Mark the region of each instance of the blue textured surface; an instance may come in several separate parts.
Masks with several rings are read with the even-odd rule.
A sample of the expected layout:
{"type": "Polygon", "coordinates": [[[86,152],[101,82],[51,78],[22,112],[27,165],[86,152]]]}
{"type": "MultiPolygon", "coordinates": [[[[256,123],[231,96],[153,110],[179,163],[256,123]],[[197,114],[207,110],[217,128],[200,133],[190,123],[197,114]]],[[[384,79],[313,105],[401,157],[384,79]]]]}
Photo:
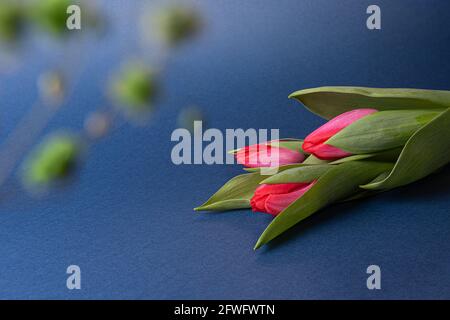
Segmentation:
{"type": "MultiPolygon", "coordinates": [[[[450,89],[450,3],[446,1],[376,1],[382,7],[382,31],[366,30],[366,8],[372,2],[359,0],[257,1],[197,1],[207,20],[207,27],[199,39],[177,51],[172,57],[165,76],[165,97],[150,126],[141,128],[123,125],[90,150],[87,161],[74,184],[39,200],[30,197],[12,179],[2,191],[0,206],[0,298],[64,298],[242,299],[379,298],[450,298],[450,231],[449,168],[420,182],[362,201],[336,205],[321,212],[257,252],[251,249],[271,218],[248,210],[215,214],[197,213],[191,211],[226,181],[240,171],[239,166],[173,165],[170,159],[172,129],[177,128],[176,117],[182,107],[194,103],[204,108],[209,126],[217,128],[281,128],[282,137],[302,137],[323,122],[286,96],[296,89],[326,85],[345,85],[450,89]],[[366,287],[366,267],[373,263],[382,268],[382,291],[369,291],[366,287]],[[71,264],[80,265],[82,272],[82,289],[70,291],[66,288],[66,267],[71,264]]],[[[51,123],[47,132],[63,127],[79,129],[87,112],[107,103],[102,94],[107,77],[122,59],[136,53],[129,10],[137,2],[113,0],[103,7],[114,20],[114,32],[86,48],[79,68],[83,70],[71,101],[51,123]]],[[[23,63],[18,73],[0,76],[1,141],[36,98],[35,80],[39,72],[55,65],[56,60],[49,49],[37,48],[24,52],[23,63]]]]}

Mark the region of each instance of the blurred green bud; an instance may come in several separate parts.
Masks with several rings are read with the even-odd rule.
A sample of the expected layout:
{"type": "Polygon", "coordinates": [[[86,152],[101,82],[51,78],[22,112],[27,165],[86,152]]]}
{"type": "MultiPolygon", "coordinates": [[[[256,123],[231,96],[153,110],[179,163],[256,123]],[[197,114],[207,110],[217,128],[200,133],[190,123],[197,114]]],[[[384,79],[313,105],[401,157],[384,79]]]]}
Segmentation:
{"type": "Polygon", "coordinates": [[[197,121],[204,121],[204,116],[202,111],[199,107],[193,106],[189,107],[187,107],[181,110],[178,117],[178,121],[177,121],[179,126],[188,130],[193,133],[194,131],[194,122],[197,121]]]}
{"type": "Polygon", "coordinates": [[[191,8],[178,5],[174,5],[162,9],[155,17],[156,29],[160,38],[170,46],[174,46],[196,35],[201,27],[201,18],[197,11],[191,8]]]}
{"type": "Polygon", "coordinates": [[[144,64],[137,62],[133,62],[125,65],[113,79],[111,85],[112,95],[117,105],[127,113],[135,114],[152,111],[153,107],[153,104],[157,94],[157,83],[155,79],[155,74],[144,64]]]}
{"type": "Polygon", "coordinates": [[[86,1],[64,0],[33,0],[28,8],[29,11],[29,15],[36,24],[42,29],[55,36],[61,37],[67,34],[69,30],[67,24],[70,15],[66,10],[72,5],[78,5],[81,9],[81,19],[82,23],[81,26],[82,30],[86,29],[96,29],[98,30],[104,27],[105,22],[97,10],[86,1]]]}
{"type": "Polygon", "coordinates": [[[9,43],[17,41],[23,30],[24,26],[24,16],[23,7],[15,1],[5,0],[0,1],[0,40],[9,43]]]}
{"type": "Polygon", "coordinates": [[[30,157],[25,162],[24,183],[29,186],[44,186],[56,181],[61,180],[69,176],[75,167],[81,150],[81,145],[79,140],[74,136],[66,134],[57,134],[49,137],[33,151],[30,157]]]}
{"type": "Polygon", "coordinates": [[[39,27],[53,35],[61,36],[68,31],[66,24],[68,16],[67,13],[67,8],[73,3],[69,0],[39,0],[37,1],[32,1],[28,9],[30,15],[33,20],[39,27]]]}

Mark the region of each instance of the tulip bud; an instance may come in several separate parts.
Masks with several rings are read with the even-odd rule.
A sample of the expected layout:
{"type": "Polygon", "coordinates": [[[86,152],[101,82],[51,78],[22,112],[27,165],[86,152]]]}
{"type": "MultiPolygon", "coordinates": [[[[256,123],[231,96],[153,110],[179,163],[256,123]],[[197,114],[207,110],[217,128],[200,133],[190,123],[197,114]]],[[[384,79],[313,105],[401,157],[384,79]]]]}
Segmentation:
{"type": "Polygon", "coordinates": [[[333,146],[326,144],[327,140],[337,133],[356,121],[378,111],[374,109],[356,109],[344,113],[332,119],[322,126],[317,129],[306,137],[302,147],[304,151],[313,154],[320,159],[329,160],[333,160],[345,157],[352,154],[333,146]]]}
{"type": "Polygon", "coordinates": [[[361,119],[351,124],[334,135],[326,141],[326,144],[340,149],[352,154],[365,154],[376,153],[401,147],[403,147],[411,137],[413,135],[442,112],[438,110],[390,110],[388,111],[381,111],[361,119]]]}
{"type": "Polygon", "coordinates": [[[250,202],[253,211],[265,212],[276,216],[293,202],[298,199],[314,185],[316,181],[309,183],[299,183],[277,184],[270,185],[268,184],[263,184],[257,188],[250,202]]]}
{"type": "Polygon", "coordinates": [[[297,163],[301,163],[305,158],[304,154],[300,152],[299,146],[300,142],[296,141],[271,141],[271,142],[244,147],[236,151],[235,156],[238,163],[250,168],[269,167],[276,167],[289,164],[297,163]],[[291,148],[287,148],[287,144],[291,144],[291,148]]]}

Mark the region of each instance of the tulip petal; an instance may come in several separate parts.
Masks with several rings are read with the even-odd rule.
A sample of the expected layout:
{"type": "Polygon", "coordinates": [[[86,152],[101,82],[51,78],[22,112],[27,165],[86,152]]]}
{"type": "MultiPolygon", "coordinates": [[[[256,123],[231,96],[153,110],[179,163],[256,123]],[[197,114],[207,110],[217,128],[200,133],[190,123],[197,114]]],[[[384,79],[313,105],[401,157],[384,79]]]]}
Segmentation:
{"type": "Polygon", "coordinates": [[[309,184],[307,183],[285,183],[281,184],[265,184],[261,185],[256,189],[255,194],[259,193],[264,194],[284,194],[292,192],[309,184]]]}
{"type": "Polygon", "coordinates": [[[315,156],[322,160],[333,160],[342,158],[347,157],[352,155],[352,153],[350,153],[333,146],[325,144],[321,144],[317,146],[308,150],[308,152],[312,152],[315,156]]]}
{"type": "Polygon", "coordinates": [[[299,163],[303,161],[305,157],[301,152],[286,148],[280,147],[280,148],[264,144],[254,145],[245,147],[238,150],[235,155],[236,159],[238,163],[250,168],[269,167],[276,167],[289,164],[295,163],[299,163]]]}
{"type": "Polygon", "coordinates": [[[264,212],[265,210],[265,203],[269,195],[270,194],[265,194],[261,195],[256,195],[250,199],[250,205],[252,209],[252,211],[257,212],[264,212]]]}
{"type": "Polygon", "coordinates": [[[291,193],[304,188],[308,186],[308,183],[289,183],[287,184],[277,184],[269,185],[265,184],[261,185],[256,189],[254,194],[250,201],[250,204],[254,212],[255,211],[264,212],[271,213],[266,210],[266,204],[270,196],[277,195],[283,197],[291,193]]]}
{"type": "Polygon", "coordinates": [[[314,185],[315,181],[314,183],[307,184],[299,189],[289,193],[285,194],[270,194],[267,198],[265,202],[265,211],[270,214],[277,215],[286,208],[293,202],[299,198],[314,185]]]}
{"type": "Polygon", "coordinates": [[[317,179],[332,167],[331,165],[310,165],[308,166],[301,166],[288,169],[282,171],[269,177],[261,182],[261,184],[275,184],[298,183],[309,183],[317,179]]]}
{"type": "Polygon", "coordinates": [[[351,153],[346,152],[336,147],[325,144],[331,137],[356,121],[364,117],[378,111],[374,109],[356,109],[344,113],[334,118],[317,129],[307,136],[302,146],[303,150],[314,155],[319,158],[329,160],[345,157],[351,155],[351,153]]]}

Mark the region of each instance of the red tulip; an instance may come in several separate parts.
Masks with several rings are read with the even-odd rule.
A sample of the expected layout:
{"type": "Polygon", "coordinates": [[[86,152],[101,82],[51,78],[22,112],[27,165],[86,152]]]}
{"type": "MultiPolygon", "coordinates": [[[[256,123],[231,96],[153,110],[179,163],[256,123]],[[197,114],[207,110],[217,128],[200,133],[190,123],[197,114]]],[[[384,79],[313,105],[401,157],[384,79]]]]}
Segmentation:
{"type": "Polygon", "coordinates": [[[298,183],[276,184],[263,184],[257,188],[250,202],[253,211],[265,212],[273,215],[277,215],[292,203],[299,198],[314,185],[316,181],[309,183],[298,183]]]}
{"type": "Polygon", "coordinates": [[[238,150],[235,155],[236,159],[238,163],[250,168],[265,167],[274,167],[296,163],[301,163],[305,158],[304,154],[298,151],[282,147],[277,147],[266,144],[255,144],[257,145],[247,146],[238,150]]]}
{"type": "Polygon", "coordinates": [[[354,122],[364,117],[378,111],[374,109],[356,109],[344,113],[332,119],[322,126],[317,129],[306,137],[302,146],[304,151],[312,154],[321,159],[332,160],[342,158],[352,154],[336,147],[326,144],[327,140],[340,131],[354,122]]]}

